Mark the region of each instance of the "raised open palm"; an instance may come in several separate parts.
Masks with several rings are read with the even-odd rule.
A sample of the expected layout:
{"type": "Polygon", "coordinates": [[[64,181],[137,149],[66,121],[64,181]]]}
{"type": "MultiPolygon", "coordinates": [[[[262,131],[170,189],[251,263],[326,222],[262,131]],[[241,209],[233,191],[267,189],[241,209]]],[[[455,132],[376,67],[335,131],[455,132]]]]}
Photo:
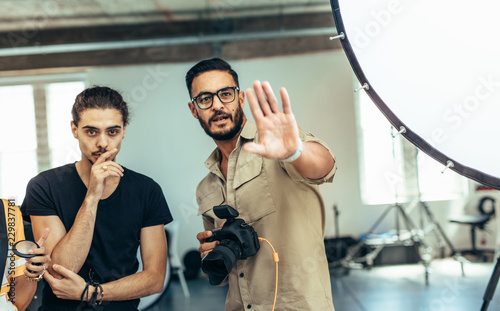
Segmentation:
{"type": "Polygon", "coordinates": [[[253,84],[254,91],[250,89],[246,90],[249,106],[257,126],[258,134],[258,143],[252,142],[246,143],[243,148],[248,152],[257,154],[266,158],[277,159],[284,159],[290,156],[297,150],[298,146],[299,133],[295,118],[292,111],[288,94],[285,88],[280,88],[280,93],[283,111],[281,111],[278,102],[270,85],[267,81],[261,83],[256,80],[253,84]]]}

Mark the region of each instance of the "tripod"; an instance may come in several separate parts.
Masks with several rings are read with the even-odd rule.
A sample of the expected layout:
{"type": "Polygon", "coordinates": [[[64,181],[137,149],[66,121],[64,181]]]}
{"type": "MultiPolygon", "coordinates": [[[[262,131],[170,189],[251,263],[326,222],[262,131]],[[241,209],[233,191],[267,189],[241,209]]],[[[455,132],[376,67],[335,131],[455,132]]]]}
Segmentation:
{"type": "Polygon", "coordinates": [[[412,158],[414,171],[416,186],[417,193],[417,197],[416,201],[419,206],[421,224],[420,224],[424,237],[431,232],[434,232],[434,236],[436,237],[439,247],[441,251],[441,258],[445,258],[445,243],[450,249],[451,255],[454,259],[460,263],[461,270],[462,276],[465,276],[464,267],[464,263],[469,262],[458,252],[457,252],[450,240],[445,233],[441,226],[432,213],[427,202],[423,201],[420,187],[419,164],[418,157],[419,149],[415,148],[416,152],[414,157],[412,158]],[[424,220],[425,216],[427,218],[428,224],[427,226],[424,226],[424,220]]]}
{"type": "MultiPolygon", "coordinates": [[[[425,277],[426,285],[428,285],[428,278],[430,271],[429,267],[432,256],[429,252],[430,250],[423,236],[408,215],[406,210],[398,202],[398,194],[397,187],[395,187],[395,204],[388,206],[384,212],[370,229],[367,235],[372,235],[375,229],[389,213],[389,212],[396,209],[396,233],[394,237],[390,239],[383,239],[377,243],[369,243],[377,245],[374,250],[358,260],[357,261],[363,261],[369,266],[373,265],[373,261],[383,249],[386,245],[391,244],[396,242],[409,241],[414,248],[420,262],[424,263],[425,269],[425,277]],[[403,238],[400,226],[400,219],[402,219],[410,237],[403,238]],[[424,251],[422,256],[420,255],[419,246],[423,247],[424,251]]],[[[359,243],[349,250],[344,262],[345,265],[352,266],[355,264],[356,260],[354,260],[355,255],[360,251],[363,246],[367,244],[367,239],[363,239],[359,243]]],[[[395,171],[398,171],[396,151],[394,140],[396,136],[392,135],[393,158],[395,167],[395,171]]]]}
{"type": "Polygon", "coordinates": [[[425,276],[426,286],[428,283],[428,278],[430,271],[429,267],[430,259],[433,258],[426,253],[429,248],[423,237],[419,235],[415,225],[401,204],[397,203],[388,207],[377,220],[366,235],[368,238],[375,230],[382,221],[392,210],[396,210],[396,233],[392,238],[386,239],[382,239],[374,243],[368,243],[367,238],[363,239],[357,244],[349,250],[343,262],[346,267],[352,267],[355,263],[364,262],[370,267],[373,265],[375,259],[383,249],[385,246],[399,242],[409,241],[414,248],[419,261],[423,263],[425,268],[425,276]],[[363,257],[356,259],[354,259],[356,255],[364,245],[377,245],[374,249],[363,257]],[[402,219],[407,231],[405,238],[400,227],[400,219],[402,219]],[[426,251],[423,256],[420,253],[419,246],[422,246],[426,251]]]}

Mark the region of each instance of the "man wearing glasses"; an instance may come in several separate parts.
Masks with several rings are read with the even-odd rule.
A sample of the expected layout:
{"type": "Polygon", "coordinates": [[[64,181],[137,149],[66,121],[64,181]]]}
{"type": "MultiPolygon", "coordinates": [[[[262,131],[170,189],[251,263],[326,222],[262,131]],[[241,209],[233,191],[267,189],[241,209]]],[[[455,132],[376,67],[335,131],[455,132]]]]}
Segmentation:
{"type": "MultiPolygon", "coordinates": [[[[202,259],[219,243],[206,241],[212,234],[211,230],[223,226],[223,221],[215,216],[213,207],[223,204],[230,205],[239,212],[239,217],[252,226],[260,237],[266,238],[273,244],[279,255],[279,280],[276,310],[333,310],[329,272],[324,246],[325,206],[318,188],[319,184],[332,181],[336,168],[335,158],[324,142],[298,129],[285,88],[280,90],[283,109],[282,113],[269,83],[254,82],[252,90],[247,88],[248,101],[255,123],[247,119],[243,111],[245,95],[239,88],[237,73],[225,61],[215,58],[202,61],[190,69],[186,75],[186,84],[192,100],[188,103],[190,111],[217,146],[205,163],[210,172],[199,184],[197,190],[197,199],[205,230],[197,235],[202,259]]],[[[270,249],[262,247],[256,255],[237,262],[227,279],[229,286],[225,310],[272,310],[275,281],[275,269],[270,249]]]]}

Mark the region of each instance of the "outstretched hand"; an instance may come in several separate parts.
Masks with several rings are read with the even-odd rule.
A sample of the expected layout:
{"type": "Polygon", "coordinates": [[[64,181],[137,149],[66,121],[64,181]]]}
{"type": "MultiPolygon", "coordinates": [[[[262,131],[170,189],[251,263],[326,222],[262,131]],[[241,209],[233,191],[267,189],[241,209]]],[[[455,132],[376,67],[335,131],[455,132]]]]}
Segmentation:
{"type": "Polygon", "coordinates": [[[261,85],[260,81],[255,81],[253,84],[254,91],[250,89],[246,90],[249,106],[257,126],[259,143],[251,142],[246,143],[243,147],[247,152],[254,153],[266,158],[275,159],[285,159],[294,153],[298,147],[299,132],[295,118],[292,112],[291,106],[288,94],[285,88],[280,88],[280,93],[283,111],[281,112],[278,102],[268,81],[264,81],[261,85]]]}

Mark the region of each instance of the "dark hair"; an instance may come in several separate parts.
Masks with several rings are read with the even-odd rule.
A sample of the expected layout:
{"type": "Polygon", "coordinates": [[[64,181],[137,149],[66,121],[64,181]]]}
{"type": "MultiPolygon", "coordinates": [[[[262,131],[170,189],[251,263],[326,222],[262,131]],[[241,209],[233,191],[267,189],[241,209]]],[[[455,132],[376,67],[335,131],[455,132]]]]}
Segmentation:
{"type": "Polygon", "coordinates": [[[77,95],[72,110],[73,123],[74,122],[76,126],[80,120],[80,115],[84,110],[96,108],[101,109],[116,109],[121,112],[124,125],[129,123],[129,113],[127,104],[122,97],[117,91],[107,87],[94,86],[94,87],[86,89],[77,95]]]}
{"type": "Polygon", "coordinates": [[[237,86],[239,87],[238,75],[231,67],[227,62],[219,58],[211,58],[213,59],[208,59],[201,61],[192,67],[187,73],[185,78],[187,87],[190,95],[191,96],[192,83],[195,77],[205,72],[212,71],[216,70],[225,71],[231,74],[237,86]]]}

